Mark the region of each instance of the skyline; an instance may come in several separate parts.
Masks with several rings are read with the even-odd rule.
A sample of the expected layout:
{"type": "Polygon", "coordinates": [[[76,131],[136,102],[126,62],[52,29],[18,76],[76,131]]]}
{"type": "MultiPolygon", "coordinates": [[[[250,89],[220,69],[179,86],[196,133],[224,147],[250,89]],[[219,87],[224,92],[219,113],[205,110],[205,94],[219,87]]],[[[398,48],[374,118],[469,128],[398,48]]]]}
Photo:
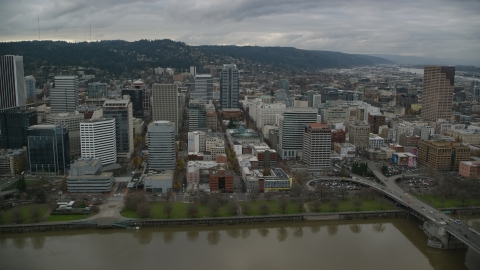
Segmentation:
{"type": "Polygon", "coordinates": [[[71,42],[89,41],[91,36],[91,41],[119,39],[130,41],[142,39],[171,39],[191,45],[246,45],[295,47],[301,49],[339,51],[347,53],[372,54],[395,54],[416,56],[480,60],[480,1],[464,0],[451,2],[443,0],[426,0],[419,2],[408,0],[400,6],[390,1],[364,0],[357,1],[345,0],[336,1],[290,0],[276,0],[257,2],[250,0],[239,0],[232,3],[216,0],[193,1],[189,0],[179,3],[170,0],[160,1],[156,0],[134,1],[129,0],[113,1],[81,1],[28,0],[12,2],[0,0],[0,41],[38,40],[38,18],[40,22],[40,40],[65,40],[71,42]]]}

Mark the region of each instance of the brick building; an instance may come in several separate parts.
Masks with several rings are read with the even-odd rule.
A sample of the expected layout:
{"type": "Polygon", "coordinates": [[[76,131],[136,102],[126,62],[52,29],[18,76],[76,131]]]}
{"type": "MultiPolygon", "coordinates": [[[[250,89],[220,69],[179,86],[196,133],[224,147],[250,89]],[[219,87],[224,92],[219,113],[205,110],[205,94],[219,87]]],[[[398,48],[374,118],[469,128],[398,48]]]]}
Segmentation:
{"type": "Polygon", "coordinates": [[[210,190],[211,192],[232,193],[234,190],[234,176],[229,170],[228,172],[223,169],[218,169],[220,170],[214,170],[210,171],[209,177],[209,184],[210,190]]]}
{"type": "Polygon", "coordinates": [[[378,135],[379,127],[385,125],[385,116],[380,113],[369,113],[368,116],[368,122],[370,126],[370,132],[378,135]]]}
{"type": "Polygon", "coordinates": [[[420,141],[419,144],[418,162],[431,168],[437,170],[458,170],[461,162],[470,160],[470,148],[466,146],[461,145],[460,143],[448,141],[420,141]]]}
{"type": "Polygon", "coordinates": [[[459,174],[463,177],[470,178],[468,177],[480,178],[480,162],[478,161],[461,161],[460,163],[459,170],[459,174]]]}

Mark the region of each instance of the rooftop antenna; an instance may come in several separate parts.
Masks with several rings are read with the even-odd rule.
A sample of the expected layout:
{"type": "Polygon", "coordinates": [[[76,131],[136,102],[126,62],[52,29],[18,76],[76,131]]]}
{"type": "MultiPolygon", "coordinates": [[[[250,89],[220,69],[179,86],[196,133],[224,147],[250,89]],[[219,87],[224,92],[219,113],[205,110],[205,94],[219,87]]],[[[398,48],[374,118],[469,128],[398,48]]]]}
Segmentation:
{"type": "Polygon", "coordinates": [[[90,26],[90,43],[91,41],[91,24],[90,26]]]}
{"type": "Polygon", "coordinates": [[[39,17],[37,17],[38,21],[38,28],[39,40],[40,42],[40,30],[39,21],[39,17]]]}

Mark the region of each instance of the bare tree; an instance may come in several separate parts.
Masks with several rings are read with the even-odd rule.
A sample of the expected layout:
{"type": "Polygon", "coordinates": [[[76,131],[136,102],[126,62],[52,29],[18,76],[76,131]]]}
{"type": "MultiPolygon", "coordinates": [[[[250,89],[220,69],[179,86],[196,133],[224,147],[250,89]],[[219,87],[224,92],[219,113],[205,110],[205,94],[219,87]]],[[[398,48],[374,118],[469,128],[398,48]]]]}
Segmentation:
{"type": "Polygon", "coordinates": [[[233,216],[238,214],[238,205],[234,202],[230,202],[228,205],[228,212],[233,216]]]}
{"type": "Polygon", "coordinates": [[[302,212],[304,209],[304,201],[302,197],[299,197],[296,202],[297,206],[299,212],[302,212]]]}
{"type": "Polygon", "coordinates": [[[41,218],[41,211],[39,207],[35,205],[30,208],[30,213],[31,221],[35,223],[39,222],[41,218]]]}
{"type": "Polygon", "coordinates": [[[249,196],[252,201],[256,201],[258,198],[259,194],[258,190],[253,190],[250,194],[249,192],[249,196]]]}
{"type": "Polygon", "coordinates": [[[268,205],[266,204],[261,204],[259,208],[259,212],[263,215],[268,215],[270,211],[270,209],[268,205]]]}
{"type": "Polygon", "coordinates": [[[327,186],[323,185],[321,185],[317,184],[315,190],[315,191],[318,195],[320,200],[324,200],[328,199],[330,191],[330,190],[327,186]]]}
{"type": "Polygon", "coordinates": [[[129,196],[125,197],[124,202],[125,202],[124,207],[125,210],[136,211],[139,203],[146,201],[146,200],[145,196],[141,196],[135,195],[137,196],[129,196]]]}
{"type": "Polygon", "coordinates": [[[146,201],[141,201],[137,206],[137,210],[136,208],[137,215],[141,218],[146,218],[150,216],[150,209],[151,211],[150,205],[151,204],[146,201]]]}
{"type": "Polygon", "coordinates": [[[330,207],[335,211],[333,212],[336,212],[339,206],[339,202],[337,198],[335,198],[335,197],[331,199],[329,203],[330,207]]]}
{"type": "Polygon", "coordinates": [[[167,203],[168,202],[171,200],[172,196],[172,192],[170,191],[169,191],[165,194],[164,199],[167,203]]]}
{"type": "Polygon", "coordinates": [[[381,197],[377,197],[375,200],[380,207],[380,210],[383,210],[383,206],[385,205],[387,201],[383,198],[381,197]]]}
{"type": "Polygon", "coordinates": [[[290,191],[291,191],[291,192],[293,196],[298,198],[299,197],[300,197],[303,191],[303,189],[300,185],[296,184],[293,184],[290,191]]]}
{"type": "Polygon", "coordinates": [[[199,209],[198,211],[198,207],[197,205],[192,203],[193,204],[189,204],[187,208],[187,215],[192,218],[196,217],[198,213],[199,209]]]}
{"type": "Polygon", "coordinates": [[[19,208],[14,208],[10,213],[10,222],[13,223],[17,224],[18,223],[23,223],[23,220],[24,222],[23,216],[19,208]]]}
{"type": "Polygon", "coordinates": [[[311,205],[312,205],[313,208],[315,212],[318,212],[321,205],[321,204],[320,200],[314,200],[311,205]]]}
{"type": "Polygon", "coordinates": [[[167,214],[167,218],[170,218],[173,210],[173,207],[170,202],[169,204],[168,202],[163,204],[163,212],[166,216],[167,214]]]}
{"type": "Polygon", "coordinates": [[[466,190],[462,189],[457,192],[456,197],[464,206],[468,205],[471,199],[471,196],[466,190]]]}
{"type": "Polygon", "coordinates": [[[286,214],[287,207],[288,203],[285,197],[281,197],[278,202],[279,202],[279,207],[282,214],[286,214]]]}
{"type": "Polygon", "coordinates": [[[242,213],[246,215],[248,215],[248,214],[250,211],[250,204],[247,202],[249,201],[242,203],[241,207],[242,209],[242,213]]]}
{"type": "Polygon", "coordinates": [[[209,211],[212,216],[215,217],[218,215],[220,208],[220,204],[217,198],[213,197],[215,198],[211,198],[208,204],[209,211]]]}
{"type": "Polygon", "coordinates": [[[264,195],[268,202],[271,198],[272,198],[274,194],[270,192],[265,192],[264,195]]]}
{"type": "Polygon", "coordinates": [[[3,225],[5,221],[4,220],[4,212],[2,211],[0,211],[0,225],[3,225]]]}
{"type": "Polygon", "coordinates": [[[362,199],[357,197],[358,198],[355,198],[352,202],[352,203],[357,209],[358,212],[360,210],[360,206],[363,204],[363,200],[362,199]]]}
{"type": "Polygon", "coordinates": [[[345,196],[348,195],[349,191],[346,187],[339,187],[341,188],[337,188],[337,190],[338,194],[342,196],[342,200],[345,200],[345,196]]]}

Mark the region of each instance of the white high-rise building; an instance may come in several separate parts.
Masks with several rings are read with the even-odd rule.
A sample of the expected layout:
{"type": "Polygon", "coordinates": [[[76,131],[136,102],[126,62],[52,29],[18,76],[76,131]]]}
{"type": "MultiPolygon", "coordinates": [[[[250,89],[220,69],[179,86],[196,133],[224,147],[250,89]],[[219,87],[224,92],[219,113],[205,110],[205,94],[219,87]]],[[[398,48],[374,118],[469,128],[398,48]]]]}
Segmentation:
{"type": "Polygon", "coordinates": [[[311,123],[316,123],[318,110],[314,108],[287,108],[283,113],[283,115],[277,117],[279,129],[279,138],[277,147],[277,151],[282,159],[289,159],[302,156],[303,140],[303,136],[305,125],[311,123]]]}
{"type": "Polygon", "coordinates": [[[304,130],[303,139],[302,160],[306,163],[310,172],[318,172],[324,174],[328,174],[331,170],[330,155],[331,157],[331,130],[327,123],[310,123],[305,126],[304,130]]]}
{"type": "Polygon", "coordinates": [[[148,166],[150,169],[163,170],[174,170],[176,165],[175,132],[175,125],[168,121],[156,121],[149,124],[147,133],[148,155],[148,166]]]}
{"type": "Polygon", "coordinates": [[[78,81],[77,76],[55,76],[55,88],[51,89],[50,94],[51,113],[74,112],[79,104],[78,91],[78,81]]]}
{"type": "Polygon", "coordinates": [[[171,122],[174,126],[175,134],[179,133],[178,132],[178,89],[176,84],[154,84],[152,87],[151,98],[152,96],[152,121],[167,121],[171,122]]]}
{"type": "Polygon", "coordinates": [[[0,110],[12,108],[17,107],[25,106],[26,102],[26,95],[24,77],[23,56],[6,55],[0,57],[0,110]]]}
{"type": "Polygon", "coordinates": [[[80,123],[80,132],[81,154],[81,158],[97,158],[101,159],[103,165],[112,164],[117,162],[116,134],[115,119],[106,119],[103,118],[99,119],[86,120],[80,123]]]}
{"type": "Polygon", "coordinates": [[[194,153],[202,152],[206,151],[206,133],[201,131],[194,131],[192,132],[188,132],[188,152],[196,152],[194,153]]]}

